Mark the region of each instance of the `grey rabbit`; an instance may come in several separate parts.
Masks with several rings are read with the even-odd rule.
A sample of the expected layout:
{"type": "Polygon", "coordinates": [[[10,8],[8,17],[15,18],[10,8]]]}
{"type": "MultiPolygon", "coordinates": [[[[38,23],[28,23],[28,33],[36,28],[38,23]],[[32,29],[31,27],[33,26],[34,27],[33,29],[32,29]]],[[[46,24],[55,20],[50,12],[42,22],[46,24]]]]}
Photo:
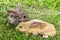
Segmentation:
{"type": "Polygon", "coordinates": [[[25,22],[30,20],[30,18],[26,12],[26,11],[22,9],[22,4],[20,3],[18,3],[18,8],[14,9],[10,9],[6,11],[9,13],[8,22],[8,23],[16,25],[21,22],[25,22]]]}

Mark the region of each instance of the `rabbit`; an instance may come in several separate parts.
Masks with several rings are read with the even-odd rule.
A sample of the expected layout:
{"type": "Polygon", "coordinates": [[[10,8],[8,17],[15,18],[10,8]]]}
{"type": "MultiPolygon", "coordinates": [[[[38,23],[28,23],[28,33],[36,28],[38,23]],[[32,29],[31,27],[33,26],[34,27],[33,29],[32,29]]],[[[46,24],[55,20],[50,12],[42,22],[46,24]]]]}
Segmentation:
{"type": "Polygon", "coordinates": [[[38,35],[38,34],[42,35],[43,38],[48,38],[48,36],[53,37],[56,35],[56,30],[54,26],[54,25],[51,24],[47,22],[41,20],[35,19],[25,22],[22,22],[17,25],[16,30],[21,31],[19,32],[24,32],[28,34],[28,33],[32,33],[34,35],[38,35]]]}
{"type": "Polygon", "coordinates": [[[29,21],[30,19],[29,15],[27,14],[25,10],[22,9],[22,4],[20,3],[18,3],[18,8],[16,9],[8,9],[7,11],[9,15],[8,18],[8,23],[16,25],[21,22],[29,21]]]}

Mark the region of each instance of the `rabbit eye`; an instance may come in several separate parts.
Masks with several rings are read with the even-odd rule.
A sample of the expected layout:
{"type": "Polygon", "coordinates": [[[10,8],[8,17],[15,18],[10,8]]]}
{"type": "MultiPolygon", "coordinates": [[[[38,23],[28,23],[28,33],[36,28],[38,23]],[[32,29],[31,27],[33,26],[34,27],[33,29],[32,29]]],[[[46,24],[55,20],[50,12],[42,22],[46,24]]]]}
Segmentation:
{"type": "Polygon", "coordinates": [[[26,18],[26,16],[23,17],[26,18]]]}
{"type": "Polygon", "coordinates": [[[21,29],[23,26],[20,26],[21,29]]]}

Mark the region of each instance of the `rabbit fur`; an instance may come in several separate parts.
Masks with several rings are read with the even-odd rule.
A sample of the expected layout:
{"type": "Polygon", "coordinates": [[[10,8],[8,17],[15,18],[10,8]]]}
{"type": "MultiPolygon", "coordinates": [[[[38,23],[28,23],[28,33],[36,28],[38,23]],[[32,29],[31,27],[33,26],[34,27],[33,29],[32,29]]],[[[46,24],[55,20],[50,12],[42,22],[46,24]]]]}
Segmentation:
{"type": "Polygon", "coordinates": [[[44,21],[36,19],[34,19],[26,22],[22,22],[17,25],[16,30],[19,30],[20,32],[31,33],[34,35],[35,35],[39,34],[43,36],[43,38],[48,38],[48,36],[53,37],[54,37],[56,33],[56,29],[55,29],[54,25],[44,21]]]}
{"type": "Polygon", "coordinates": [[[26,11],[22,9],[22,4],[20,3],[18,3],[18,8],[14,9],[8,9],[7,11],[9,15],[8,18],[8,23],[17,25],[18,23],[28,21],[30,20],[30,18],[26,12],[26,11]]]}

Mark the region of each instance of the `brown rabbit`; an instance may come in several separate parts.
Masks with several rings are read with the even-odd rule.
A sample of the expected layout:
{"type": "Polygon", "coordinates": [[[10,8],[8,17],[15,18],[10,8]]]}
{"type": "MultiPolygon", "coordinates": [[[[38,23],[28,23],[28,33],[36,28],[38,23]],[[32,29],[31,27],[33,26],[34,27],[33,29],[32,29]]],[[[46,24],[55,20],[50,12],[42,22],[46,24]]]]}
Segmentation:
{"type": "Polygon", "coordinates": [[[56,31],[54,27],[55,26],[51,24],[44,21],[39,20],[35,19],[27,22],[22,22],[17,25],[16,29],[20,31],[20,32],[31,33],[34,35],[37,35],[38,33],[44,37],[42,38],[48,38],[48,36],[54,37],[56,33],[56,31]]]}
{"type": "Polygon", "coordinates": [[[7,10],[8,14],[9,12],[8,23],[13,24],[18,24],[19,22],[23,22],[31,20],[30,19],[28,15],[25,11],[25,10],[22,9],[22,4],[20,3],[18,3],[18,8],[16,9],[11,9],[7,10]]]}

